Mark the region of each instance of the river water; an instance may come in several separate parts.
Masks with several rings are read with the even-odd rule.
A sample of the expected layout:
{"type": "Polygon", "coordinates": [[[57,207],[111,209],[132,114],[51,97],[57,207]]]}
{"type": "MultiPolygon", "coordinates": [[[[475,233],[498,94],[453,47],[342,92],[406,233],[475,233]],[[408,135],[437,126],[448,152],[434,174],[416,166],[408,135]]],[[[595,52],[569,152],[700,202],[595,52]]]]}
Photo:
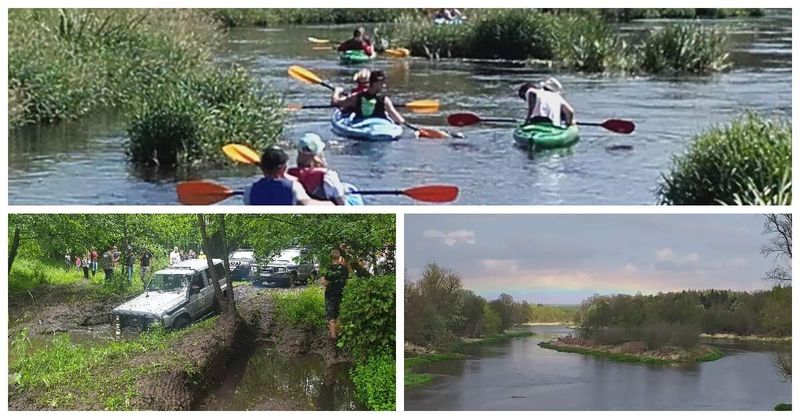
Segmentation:
{"type": "Polygon", "coordinates": [[[347,363],[326,365],[322,357],[315,354],[293,357],[282,355],[269,345],[262,345],[255,349],[251,356],[242,356],[226,368],[222,378],[208,397],[198,406],[198,410],[226,410],[231,411],[254,410],[360,410],[364,408],[354,399],[354,387],[349,374],[351,365],[347,363]]]}
{"type": "Polygon", "coordinates": [[[539,326],[530,328],[537,336],[512,341],[504,344],[475,348],[475,359],[437,362],[413,368],[414,372],[434,374],[433,384],[405,391],[405,410],[772,410],[777,403],[791,403],[791,384],[780,379],[770,358],[775,350],[786,350],[787,346],[716,342],[712,344],[723,350],[725,356],[717,361],[669,367],[622,363],[590,356],[560,352],[541,348],[536,344],[571,332],[562,326],[539,326]]]}
{"type": "MultiPolygon", "coordinates": [[[[329,144],[327,160],[346,180],[364,189],[400,188],[427,183],[452,183],[462,188],[458,204],[653,204],[659,175],[668,169],[672,155],[684,151],[694,135],[716,125],[730,122],[747,110],[788,118],[791,114],[791,15],[787,11],[762,18],[703,23],[707,25],[725,25],[731,29],[734,70],[707,77],[675,78],[591,75],[558,73],[568,99],[576,109],[579,120],[588,122],[616,118],[631,119],[638,125],[635,134],[626,137],[587,127],[582,132],[582,141],[570,149],[529,155],[513,146],[511,126],[478,126],[458,129],[466,138],[445,140],[414,139],[410,132],[400,142],[373,144],[336,138],[330,133],[329,110],[304,110],[292,115],[287,128],[287,140],[309,131],[319,133],[329,144]],[[632,151],[607,151],[609,145],[633,145],[632,151]]],[[[176,204],[175,184],[178,180],[200,176],[196,173],[162,173],[138,169],[127,163],[123,119],[112,112],[100,112],[76,122],[30,127],[9,133],[9,204],[176,204]]],[[[544,78],[549,72],[508,63],[447,60],[432,62],[417,58],[408,60],[379,59],[371,65],[387,72],[389,93],[396,102],[429,98],[440,99],[442,108],[438,114],[407,115],[412,123],[445,129],[445,115],[468,110],[485,116],[522,117],[524,110],[515,90],[520,83],[544,78]]],[[[297,82],[286,75],[287,66],[299,64],[340,85],[348,85],[356,67],[340,66],[333,52],[314,50],[305,37],[337,39],[346,37],[351,27],[308,26],[276,28],[234,28],[218,53],[218,62],[242,64],[270,90],[282,94],[288,103],[325,104],[328,98],[326,89],[297,82]]],[[[204,171],[201,176],[240,188],[256,180],[254,168],[204,171]]],[[[621,30],[632,33],[664,23],[657,20],[624,25],[621,30]]],[[[410,204],[406,197],[370,197],[370,204],[410,204]]],[[[240,204],[242,199],[230,199],[229,204],[240,204]]]]}

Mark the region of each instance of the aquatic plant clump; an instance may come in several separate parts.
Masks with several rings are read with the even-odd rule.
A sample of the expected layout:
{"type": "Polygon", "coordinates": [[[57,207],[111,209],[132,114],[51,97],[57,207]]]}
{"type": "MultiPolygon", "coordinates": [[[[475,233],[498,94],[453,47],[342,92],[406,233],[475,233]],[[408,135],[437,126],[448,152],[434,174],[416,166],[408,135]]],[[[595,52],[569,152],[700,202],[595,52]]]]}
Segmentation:
{"type": "Polygon", "coordinates": [[[702,74],[722,71],[728,69],[731,64],[729,59],[727,34],[724,30],[715,28],[705,28],[697,25],[673,24],[651,31],[638,49],[639,53],[638,61],[641,70],[648,73],[685,73],[702,74]]]}
{"type": "Polygon", "coordinates": [[[365,8],[307,8],[243,9],[212,9],[212,15],[226,26],[230,27],[241,26],[268,26],[292,24],[336,24],[382,22],[392,21],[400,13],[416,13],[415,9],[404,9],[382,8],[365,8]]]}
{"type": "Polygon", "coordinates": [[[223,145],[230,143],[244,143],[259,151],[275,143],[282,133],[283,117],[278,97],[266,93],[240,67],[228,70],[215,69],[205,74],[191,74],[135,103],[129,115],[130,121],[127,130],[129,138],[128,153],[134,162],[170,167],[212,162],[221,164],[226,162],[220,150],[223,145]]]}
{"type": "Polygon", "coordinates": [[[715,205],[720,204],[743,205],[791,205],[792,162],[791,155],[791,124],[769,120],[750,113],[740,121],[734,122],[728,126],[714,129],[697,137],[685,155],[675,157],[670,172],[662,175],[662,180],[658,188],[658,196],[661,204],[676,205],[715,205]]]}

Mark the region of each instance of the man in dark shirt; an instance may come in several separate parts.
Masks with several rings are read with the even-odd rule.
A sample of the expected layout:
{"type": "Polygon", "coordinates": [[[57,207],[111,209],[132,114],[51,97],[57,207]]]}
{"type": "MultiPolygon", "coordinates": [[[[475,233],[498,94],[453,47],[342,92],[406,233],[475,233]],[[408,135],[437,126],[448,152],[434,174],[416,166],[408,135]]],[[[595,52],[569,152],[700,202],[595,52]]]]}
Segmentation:
{"type": "Polygon", "coordinates": [[[351,268],[347,262],[337,249],[331,250],[331,263],[326,269],[321,279],[321,283],[325,288],[325,306],[330,338],[333,342],[337,339],[339,332],[339,324],[338,320],[339,314],[339,310],[343,292],[348,278],[351,272],[351,268]]]}
{"type": "Polygon", "coordinates": [[[374,50],[370,41],[368,41],[365,35],[365,30],[362,26],[354,30],[352,38],[345,41],[340,44],[337,49],[340,52],[355,50],[362,50],[367,56],[374,56],[374,50]]]}
{"type": "Polygon", "coordinates": [[[147,278],[149,273],[151,258],[152,260],[152,253],[148,249],[144,249],[141,255],[140,260],[141,267],[140,272],[142,284],[146,287],[147,283],[147,278]]]}

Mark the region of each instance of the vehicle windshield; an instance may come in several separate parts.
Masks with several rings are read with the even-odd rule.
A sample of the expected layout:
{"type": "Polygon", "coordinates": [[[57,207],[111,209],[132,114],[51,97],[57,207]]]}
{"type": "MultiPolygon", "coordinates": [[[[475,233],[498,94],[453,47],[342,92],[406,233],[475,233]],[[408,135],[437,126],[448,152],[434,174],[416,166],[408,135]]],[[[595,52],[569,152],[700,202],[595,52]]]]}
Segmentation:
{"type": "Polygon", "coordinates": [[[253,259],[253,254],[252,252],[240,251],[235,251],[230,255],[229,259],[253,259]]]}
{"type": "Polygon", "coordinates": [[[153,291],[173,291],[182,289],[186,287],[186,275],[178,274],[160,274],[156,273],[153,278],[148,287],[148,290],[153,291]]]}

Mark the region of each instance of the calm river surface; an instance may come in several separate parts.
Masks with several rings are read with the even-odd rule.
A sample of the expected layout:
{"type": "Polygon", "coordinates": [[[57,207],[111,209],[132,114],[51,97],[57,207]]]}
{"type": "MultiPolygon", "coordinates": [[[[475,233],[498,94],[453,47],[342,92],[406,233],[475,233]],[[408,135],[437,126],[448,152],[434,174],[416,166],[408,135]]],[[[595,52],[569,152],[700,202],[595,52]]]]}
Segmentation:
{"type": "Polygon", "coordinates": [[[725,352],[725,356],[718,361],[673,367],[661,367],[622,363],[578,354],[564,353],[541,348],[536,344],[571,331],[558,326],[530,327],[537,335],[531,338],[514,340],[505,344],[476,348],[476,359],[438,362],[418,367],[413,371],[434,374],[433,384],[405,392],[405,410],[772,410],[777,403],[789,403],[791,399],[791,384],[780,380],[771,360],[772,353],[785,347],[757,344],[713,343],[725,352]]]}
{"type": "MultiPolygon", "coordinates": [[[[791,116],[791,17],[789,12],[762,18],[703,23],[731,27],[734,69],[721,75],[687,78],[618,77],[557,73],[566,90],[565,96],[576,108],[579,120],[588,122],[616,118],[632,119],[638,125],[635,134],[626,137],[587,127],[582,132],[582,141],[569,150],[541,153],[532,157],[513,146],[511,126],[482,126],[459,128],[466,138],[446,140],[417,140],[411,136],[390,144],[372,144],[336,138],[330,133],[329,110],[303,110],[290,117],[286,139],[311,130],[331,142],[327,156],[329,164],[340,172],[344,179],[364,189],[398,188],[428,183],[452,183],[462,188],[458,204],[653,204],[659,175],[669,167],[672,154],[683,152],[694,135],[716,125],[732,121],[749,108],[771,116],[791,116]],[[606,151],[608,145],[631,145],[632,151],[606,151]]],[[[167,174],[137,169],[126,162],[124,122],[120,116],[105,111],[74,122],[31,127],[9,133],[9,204],[176,204],[175,183],[180,179],[202,177],[219,181],[240,188],[255,180],[255,168],[228,169],[195,173],[167,174]]],[[[446,114],[471,110],[484,116],[522,117],[524,104],[515,96],[519,83],[541,79],[549,73],[508,63],[379,59],[371,66],[387,71],[390,95],[397,101],[431,98],[440,99],[443,109],[435,114],[407,116],[420,125],[444,128],[446,114]]],[[[351,27],[314,26],[277,28],[235,28],[217,54],[219,62],[242,64],[270,90],[284,95],[288,103],[323,104],[329,99],[326,88],[302,84],[286,76],[287,66],[301,64],[339,85],[348,85],[356,68],[340,65],[332,52],[315,50],[305,39],[309,36],[333,39],[345,38],[351,27]]],[[[413,202],[402,197],[369,198],[371,204],[408,204],[413,202]]],[[[622,26],[629,33],[664,24],[656,20],[622,26]]],[[[240,204],[242,199],[230,199],[228,204],[240,204]]]]}

